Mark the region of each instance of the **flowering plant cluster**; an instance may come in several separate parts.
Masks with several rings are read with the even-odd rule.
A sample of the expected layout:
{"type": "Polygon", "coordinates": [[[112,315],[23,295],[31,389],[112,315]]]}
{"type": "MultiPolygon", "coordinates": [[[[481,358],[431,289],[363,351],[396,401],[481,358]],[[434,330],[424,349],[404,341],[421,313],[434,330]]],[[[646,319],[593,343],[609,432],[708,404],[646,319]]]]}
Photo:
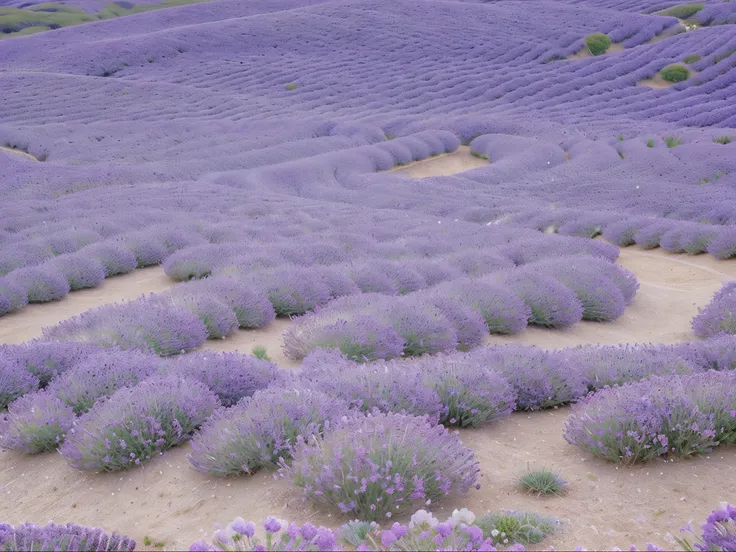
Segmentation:
{"type": "Polygon", "coordinates": [[[696,335],[700,337],[710,337],[720,334],[736,334],[736,281],[731,281],[725,283],[720,290],[715,293],[710,303],[704,308],[693,318],[692,323],[693,330],[696,335]]]}
{"type": "Polygon", "coordinates": [[[96,403],[92,409],[77,420],[74,426],[67,434],[60,451],[72,468],[91,471],[111,471],[129,468],[147,461],[156,453],[163,451],[188,439],[212,414],[219,405],[216,395],[199,382],[171,377],[150,378],[136,387],[121,389],[108,400],[96,403]]]}
{"type": "Polygon", "coordinates": [[[7,552],[22,552],[27,551],[50,552],[54,551],[65,552],[132,552],[136,546],[136,542],[128,537],[106,532],[101,529],[90,528],[70,523],[65,525],[60,525],[53,523],[43,526],[27,523],[12,526],[4,523],[0,523],[0,550],[7,552]]]}
{"type": "Polygon", "coordinates": [[[681,376],[659,376],[640,382],[602,390],[592,394],[576,405],[565,426],[565,438],[568,442],[614,463],[631,464],[666,455],[685,457],[710,451],[715,445],[736,443],[736,399],[732,391],[736,378],[736,372],[712,372],[681,376]]]}
{"type": "Polygon", "coordinates": [[[293,463],[280,462],[280,475],[303,490],[304,498],[338,508],[345,514],[354,514],[367,521],[374,521],[389,518],[419,502],[432,501],[454,492],[466,492],[477,483],[479,468],[472,451],[463,445],[457,436],[441,426],[433,425],[425,418],[393,413],[377,414],[345,418],[322,437],[317,436],[298,440],[293,455],[293,463]]]}
{"type": "Polygon", "coordinates": [[[262,468],[274,469],[279,462],[286,462],[290,460],[298,439],[309,439],[313,436],[320,436],[337,421],[350,413],[347,404],[342,400],[330,397],[319,391],[306,389],[287,389],[274,387],[259,391],[230,408],[215,411],[191,441],[192,452],[188,456],[189,461],[196,470],[218,476],[222,476],[245,473],[250,474],[262,468]]]}

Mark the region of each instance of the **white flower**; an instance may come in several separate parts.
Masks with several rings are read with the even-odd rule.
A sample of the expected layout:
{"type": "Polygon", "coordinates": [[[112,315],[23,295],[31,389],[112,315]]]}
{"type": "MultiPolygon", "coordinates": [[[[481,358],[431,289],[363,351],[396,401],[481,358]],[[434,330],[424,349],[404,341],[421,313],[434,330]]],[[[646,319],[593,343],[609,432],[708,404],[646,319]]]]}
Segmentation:
{"type": "Polygon", "coordinates": [[[409,527],[413,529],[414,527],[419,526],[425,523],[432,527],[436,527],[439,523],[438,519],[434,517],[431,513],[423,509],[420,509],[413,514],[409,523],[409,527]]]}
{"type": "Polygon", "coordinates": [[[472,525],[477,517],[467,508],[463,508],[459,510],[455,509],[452,514],[452,517],[456,524],[459,523],[465,523],[468,525],[472,525]]]}
{"type": "Polygon", "coordinates": [[[491,532],[491,534],[493,537],[497,537],[500,534],[498,530],[497,529],[493,529],[491,532]]]}

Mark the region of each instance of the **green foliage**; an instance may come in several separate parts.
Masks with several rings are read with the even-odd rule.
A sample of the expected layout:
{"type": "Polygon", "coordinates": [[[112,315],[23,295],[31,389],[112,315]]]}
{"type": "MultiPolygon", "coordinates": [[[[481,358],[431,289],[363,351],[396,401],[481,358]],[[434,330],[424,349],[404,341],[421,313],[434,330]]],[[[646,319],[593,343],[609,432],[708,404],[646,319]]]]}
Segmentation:
{"type": "Polygon", "coordinates": [[[674,83],[685,81],[689,78],[690,73],[687,67],[681,64],[671,64],[662,69],[658,74],[666,81],[674,83]]]}
{"type": "Polygon", "coordinates": [[[684,63],[688,64],[692,64],[695,63],[701,59],[701,56],[698,54],[694,54],[687,56],[683,59],[684,63]]]}
{"type": "Polygon", "coordinates": [[[10,7],[0,7],[0,40],[20,36],[101,20],[165,8],[201,2],[206,0],[167,0],[157,4],[136,4],[130,9],[125,9],[114,3],[106,4],[102,10],[95,14],[90,14],[78,8],[54,3],[39,4],[22,9],[10,7]]]}
{"type": "Polygon", "coordinates": [[[646,144],[648,148],[653,148],[655,147],[655,143],[653,139],[648,139],[646,144]]]}
{"type": "Polygon", "coordinates": [[[673,7],[658,13],[659,15],[675,17],[679,19],[686,19],[691,17],[704,8],[706,4],[700,3],[695,3],[691,4],[684,4],[673,7]]]}
{"type": "Polygon", "coordinates": [[[618,141],[622,142],[623,140],[624,142],[624,136],[621,134],[619,134],[618,137],[618,141]]]}
{"type": "Polygon", "coordinates": [[[728,144],[732,142],[732,138],[727,135],[716,137],[711,140],[715,143],[724,145],[728,144]]]}
{"type": "Polygon", "coordinates": [[[526,545],[538,544],[546,537],[554,533],[556,521],[533,512],[515,511],[506,511],[508,512],[489,513],[476,520],[476,525],[482,529],[485,538],[491,538],[504,542],[507,538],[509,543],[516,543],[526,545]],[[498,535],[494,537],[492,531],[498,531],[498,535]]]}
{"type": "Polygon", "coordinates": [[[532,470],[527,467],[527,471],[518,479],[517,484],[518,488],[526,492],[540,496],[560,496],[566,494],[567,490],[567,485],[565,481],[561,479],[559,475],[547,469],[532,470]]]}
{"type": "Polygon", "coordinates": [[[287,85],[286,83],[285,89],[288,91],[292,91],[296,89],[297,87],[298,86],[294,83],[288,83],[287,85]]]}
{"type": "Polygon", "coordinates": [[[681,145],[682,141],[680,138],[669,136],[671,137],[665,137],[664,140],[668,148],[672,148],[681,145]]]}
{"type": "Polygon", "coordinates": [[[567,60],[566,59],[568,58],[565,56],[555,55],[550,57],[545,60],[545,63],[549,63],[555,61],[567,60]]]}
{"type": "Polygon", "coordinates": [[[486,154],[473,149],[471,149],[470,152],[472,156],[482,159],[487,160],[489,160],[489,156],[486,154]]]}
{"type": "Polygon", "coordinates": [[[271,361],[271,359],[267,353],[266,347],[261,345],[255,345],[252,349],[252,356],[253,356],[259,359],[267,361],[271,361]]]}
{"type": "Polygon", "coordinates": [[[607,51],[611,44],[611,39],[607,35],[600,33],[595,33],[586,37],[585,42],[586,46],[591,54],[595,56],[602,55],[607,51]]]}

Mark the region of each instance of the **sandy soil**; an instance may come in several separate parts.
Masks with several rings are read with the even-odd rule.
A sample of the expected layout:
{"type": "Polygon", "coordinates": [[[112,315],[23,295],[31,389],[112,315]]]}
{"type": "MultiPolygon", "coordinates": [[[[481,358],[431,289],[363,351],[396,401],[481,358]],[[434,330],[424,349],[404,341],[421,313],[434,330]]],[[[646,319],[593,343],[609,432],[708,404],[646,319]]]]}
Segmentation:
{"type": "Polygon", "coordinates": [[[24,151],[14,148],[4,146],[0,146],[0,151],[7,152],[13,155],[18,155],[37,162],[40,160],[33,155],[32,155],[24,151]]]}
{"type": "Polygon", "coordinates": [[[145,293],[164,291],[176,283],[168,277],[160,266],[134,270],[130,273],[106,279],[100,287],[90,289],[74,291],[62,300],[43,304],[32,304],[25,307],[19,312],[0,317],[0,343],[20,343],[40,336],[42,327],[50,326],[94,307],[104,304],[134,299],[145,293]]]}
{"type": "Polygon", "coordinates": [[[469,146],[461,146],[455,152],[438,156],[425,160],[416,162],[392,169],[391,172],[404,174],[411,178],[422,178],[436,176],[445,176],[455,174],[488,165],[488,160],[482,159],[471,155],[469,146]]]}
{"type": "MultiPolygon", "coordinates": [[[[519,413],[498,424],[461,432],[461,439],[476,452],[482,468],[481,490],[432,505],[437,515],[448,515],[453,508],[465,506],[478,513],[501,509],[528,509],[566,520],[557,535],[541,544],[569,550],[579,543],[593,550],[651,542],[672,548],[672,537],[687,520],[701,521],[718,502],[736,497],[736,446],[719,449],[707,457],[678,462],[657,461],[641,467],[620,469],[589,457],[563,441],[562,432],[568,408],[529,414],[519,413]],[[569,495],[545,500],[523,495],[514,488],[514,481],[528,465],[553,468],[571,483],[569,495]]],[[[184,549],[193,541],[212,532],[215,523],[225,524],[237,515],[260,521],[269,514],[296,521],[336,526],[346,520],[304,503],[283,481],[274,481],[270,473],[219,480],[193,472],[186,459],[188,444],[161,455],[143,467],[123,473],[89,474],[70,469],[58,453],[27,457],[14,452],[0,452],[0,520],[8,522],[73,522],[107,528],[132,536],[142,545],[144,536],[166,543],[166,549],[184,549]]],[[[720,261],[708,256],[693,257],[629,248],[622,250],[620,262],[638,274],[642,286],[634,302],[619,321],[605,324],[581,323],[566,331],[530,329],[512,338],[489,338],[490,342],[515,341],[553,347],[583,343],[674,342],[691,338],[689,320],[725,280],[736,278],[736,261],[720,261]]],[[[73,293],[59,303],[30,307],[14,316],[0,318],[0,342],[14,343],[40,335],[40,328],[101,303],[133,298],[145,291],[159,291],[173,284],[158,267],[107,280],[101,288],[73,293]]],[[[267,329],[240,333],[226,340],[207,343],[208,349],[249,351],[256,344],[265,345],[273,359],[288,366],[280,350],[282,333],[289,321],[278,320],[267,329]]]]}
{"type": "MultiPolygon", "coordinates": [[[[567,57],[568,60],[573,59],[584,59],[589,57],[593,57],[589,50],[585,45],[581,50],[567,57]]],[[[612,43],[610,47],[607,50],[604,55],[621,51],[625,49],[621,43],[612,43]]]]}

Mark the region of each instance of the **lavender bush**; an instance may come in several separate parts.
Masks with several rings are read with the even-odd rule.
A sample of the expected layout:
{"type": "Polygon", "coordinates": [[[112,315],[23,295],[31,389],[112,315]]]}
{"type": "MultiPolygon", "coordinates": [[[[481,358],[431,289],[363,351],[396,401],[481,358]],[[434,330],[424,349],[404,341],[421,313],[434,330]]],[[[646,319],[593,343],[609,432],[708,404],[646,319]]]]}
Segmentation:
{"type": "Polygon", "coordinates": [[[52,379],[57,377],[81,362],[88,356],[100,350],[98,347],[80,343],[69,343],[57,342],[49,343],[33,341],[24,344],[0,346],[0,354],[4,353],[9,356],[18,360],[25,365],[26,369],[39,379],[41,387],[45,387],[52,379]]]}
{"type": "Polygon", "coordinates": [[[245,473],[250,474],[262,468],[274,469],[279,461],[288,462],[294,451],[294,446],[298,438],[308,439],[312,436],[320,435],[335,422],[349,413],[348,405],[340,399],[332,398],[316,390],[302,389],[287,389],[276,387],[259,391],[230,408],[217,410],[191,441],[192,451],[187,458],[197,471],[218,476],[224,476],[245,473]]]}
{"type": "Polygon", "coordinates": [[[136,256],[122,245],[110,242],[99,242],[86,246],[78,251],[78,256],[84,258],[88,258],[102,265],[106,277],[128,273],[134,270],[137,265],[136,256]]]}
{"type": "Polygon", "coordinates": [[[219,529],[213,534],[211,546],[204,540],[193,543],[190,547],[190,552],[199,552],[223,550],[243,551],[258,550],[274,551],[279,550],[301,550],[313,552],[324,552],[341,551],[342,547],[337,543],[335,532],[322,526],[318,528],[307,522],[302,526],[292,523],[288,523],[273,517],[268,517],[263,524],[266,536],[264,541],[255,536],[255,523],[247,522],[242,518],[237,518],[224,529],[219,529]]]}
{"type": "MultiPolygon", "coordinates": [[[[508,416],[516,408],[516,393],[507,379],[500,372],[492,371],[463,355],[436,355],[431,358],[416,360],[410,365],[409,370],[416,370],[423,379],[426,386],[436,392],[442,404],[440,422],[447,425],[456,425],[460,427],[476,427],[484,423],[493,422],[508,416]]],[[[401,366],[395,365],[394,371],[402,370],[401,366]]]]}
{"type": "Polygon", "coordinates": [[[88,471],[111,471],[129,468],[147,461],[157,452],[161,452],[186,440],[213,412],[219,405],[216,395],[199,382],[171,377],[159,377],[147,380],[132,388],[125,388],[118,391],[107,401],[97,403],[90,411],[83,415],[68,433],[60,451],[72,468],[88,471]]]}
{"type": "Polygon", "coordinates": [[[308,315],[299,319],[284,333],[284,351],[287,357],[297,360],[305,357],[313,350],[319,348],[336,348],[348,358],[360,362],[398,357],[404,349],[404,340],[393,328],[374,316],[365,314],[358,314],[348,319],[339,317],[332,323],[324,324],[320,315],[308,315]]]}
{"type": "Polygon", "coordinates": [[[70,287],[68,281],[60,272],[49,269],[35,268],[25,268],[16,270],[8,274],[7,279],[12,283],[26,290],[28,303],[41,303],[59,300],[66,296],[70,291],[70,287]]]}
{"type": "Polygon", "coordinates": [[[66,278],[71,291],[76,290],[95,287],[99,286],[105,279],[105,270],[103,266],[95,260],[76,254],[60,256],[44,263],[43,267],[62,274],[66,278]]]}
{"type": "Polygon", "coordinates": [[[107,532],[101,529],[86,527],[70,523],[65,525],[60,525],[53,523],[43,526],[27,523],[13,526],[5,523],[0,523],[0,550],[8,552],[32,551],[47,552],[55,551],[66,552],[132,552],[136,546],[136,542],[131,538],[107,532]]]}
{"type": "Polygon", "coordinates": [[[545,327],[565,327],[577,323],[582,319],[584,310],[583,305],[572,290],[552,277],[536,273],[531,270],[515,270],[506,275],[499,276],[504,284],[529,306],[531,313],[528,323],[545,327]]]}
{"type": "Polygon", "coordinates": [[[209,294],[230,307],[236,315],[240,329],[249,329],[262,327],[270,323],[276,316],[274,309],[266,294],[251,288],[244,284],[232,279],[224,277],[212,277],[177,287],[172,290],[172,294],[182,293],[187,294],[191,292],[209,294]]]}
{"type": "Polygon", "coordinates": [[[177,293],[164,294],[156,298],[164,305],[176,309],[189,311],[198,317],[207,330],[207,339],[223,339],[237,330],[239,326],[238,318],[232,308],[213,296],[203,294],[187,294],[181,292],[177,293]]]}
{"type": "Polygon", "coordinates": [[[8,412],[4,414],[0,420],[0,448],[20,450],[29,454],[33,454],[55,450],[63,440],[65,434],[73,425],[76,417],[73,409],[50,393],[44,390],[39,392],[26,394],[9,405],[8,412]]]}
{"type": "Polygon", "coordinates": [[[688,524],[683,530],[695,537],[693,545],[685,538],[675,538],[682,549],[688,552],[703,551],[725,552],[736,548],[736,507],[726,503],[722,503],[720,508],[713,510],[704,524],[700,526],[702,533],[697,536],[688,524]]]}
{"type": "Polygon", "coordinates": [[[454,330],[457,340],[457,349],[462,350],[468,350],[480,345],[484,342],[489,330],[484,318],[480,313],[465,305],[441,294],[429,293],[425,296],[427,303],[437,308],[439,312],[451,325],[454,330]]]}
{"type": "Polygon", "coordinates": [[[491,333],[511,334],[517,333],[525,328],[531,315],[531,309],[507,287],[481,280],[463,279],[442,284],[437,288],[439,292],[447,296],[479,313],[484,319],[491,333]]]}
{"type": "Polygon", "coordinates": [[[588,259],[581,257],[575,258],[571,257],[535,263],[534,268],[550,275],[572,290],[583,305],[583,319],[595,321],[610,321],[620,317],[624,312],[626,305],[626,298],[619,287],[613,280],[602,274],[600,270],[588,263],[588,259]]]}
{"type": "Polygon", "coordinates": [[[689,374],[699,370],[695,364],[687,360],[687,356],[679,351],[660,346],[638,345],[612,345],[608,346],[583,346],[564,349],[561,353],[561,365],[577,372],[588,390],[592,391],[642,380],[657,375],[665,376],[669,374],[689,374]]]}
{"type": "Polygon", "coordinates": [[[133,387],[156,371],[160,362],[158,358],[133,351],[102,351],[90,354],[87,358],[52,381],[47,388],[52,395],[71,407],[77,415],[87,412],[99,399],[110,397],[118,390],[127,387],[133,387]]]}
{"type": "Polygon", "coordinates": [[[366,521],[384,519],[400,513],[418,502],[438,499],[452,492],[467,492],[476,482],[479,469],[472,451],[463,446],[457,437],[442,426],[433,426],[425,418],[391,413],[348,418],[321,437],[298,440],[293,455],[292,466],[282,461],[279,473],[296,487],[303,489],[305,498],[335,507],[345,514],[353,513],[366,521]]]}
{"type": "Polygon", "coordinates": [[[720,229],[719,233],[709,242],[707,252],[719,259],[729,259],[736,256],[736,226],[728,226],[720,229]]]}
{"type": "Polygon", "coordinates": [[[480,348],[467,354],[468,360],[492,370],[501,372],[513,387],[516,395],[516,405],[519,410],[534,410],[548,408],[572,402],[587,394],[585,383],[574,365],[566,364],[559,353],[545,351],[539,348],[512,344],[499,347],[480,348]]]}
{"type": "Polygon", "coordinates": [[[0,349],[0,411],[4,410],[11,402],[25,394],[37,390],[40,383],[38,378],[25,368],[27,367],[18,359],[8,354],[4,351],[0,349]]]}
{"type": "Polygon", "coordinates": [[[286,265],[281,268],[253,273],[248,279],[250,285],[266,294],[272,305],[277,315],[288,316],[302,314],[328,302],[330,298],[330,290],[316,273],[307,268],[286,265]]]}
{"type": "Polygon", "coordinates": [[[118,347],[122,349],[136,349],[164,356],[176,354],[195,348],[203,344],[207,337],[207,328],[196,315],[187,310],[162,305],[157,297],[153,296],[125,303],[110,304],[95,308],[61,322],[55,326],[43,328],[43,339],[50,341],[75,341],[107,347],[118,347]]]}
{"type": "Polygon", "coordinates": [[[215,353],[207,351],[191,353],[174,358],[162,366],[163,372],[187,379],[191,379],[201,382],[217,395],[222,405],[226,407],[233,405],[243,398],[252,396],[256,391],[266,388],[279,380],[279,370],[275,364],[251,356],[234,353],[215,353]]]}
{"type": "Polygon", "coordinates": [[[0,278],[0,316],[17,311],[21,309],[28,304],[28,294],[24,286],[7,278],[0,278]]]}
{"type": "Polygon", "coordinates": [[[665,455],[684,457],[707,452],[715,445],[733,443],[736,439],[736,404],[731,389],[736,379],[736,373],[709,372],[695,375],[656,377],[645,381],[602,390],[589,396],[575,407],[565,426],[565,438],[568,442],[617,464],[630,464],[665,455]]]}
{"type": "Polygon", "coordinates": [[[319,349],[304,359],[301,380],[306,387],[316,389],[328,395],[345,401],[350,407],[367,413],[375,411],[404,413],[419,416],[425,415],[436,424],[439,420],[442,407],[438,393],[424,384],[423,375],[411,368],[378,362],[361,365],[349,360],[338,351],[330,351],[319,349]]]}
{"type": "Polygon", "coordinates": [[[695,334],[700,337],[709,337],[721,334],[736,334],[736,281],[731,281],[724,284],[720,290],[715,293],[710,303],[698,312],[700,313],[692,319],[692,327],[695,334]]]}

